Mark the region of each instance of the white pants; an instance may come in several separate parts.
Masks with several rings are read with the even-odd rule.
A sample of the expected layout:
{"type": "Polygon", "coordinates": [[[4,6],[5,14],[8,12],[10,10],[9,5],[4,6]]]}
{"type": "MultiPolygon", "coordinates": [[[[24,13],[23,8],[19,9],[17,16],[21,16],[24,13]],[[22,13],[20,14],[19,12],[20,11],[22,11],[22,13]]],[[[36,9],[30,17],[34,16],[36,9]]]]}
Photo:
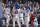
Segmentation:
{"type": "Polygon", "coordinates": [[[7,15],[6,24],[7,22],[6,27],[10,26],[9,25],[10,17],[11,16],[7,15]]]}
{"type": "Polygon", "coordinates": [[[28,17],[25,17],[26,25],[26,27],[29,27],[29,21],[28,17]]]}
{"type": "Polygon", "coordinates": [[[15,27],[15,22],[16,20],[19,26],[20,27],[21,27],[21,24],[20,24],[18,15],[15,15],[17,16],[13,18],[13,27],[15,27]]]}
{"type": "Polygon", "coordinates": [[[20,18],[20,23],[21,21],[23,25],[24,23],[24,22],[23,18],[20,18]]]}
{"type": "Polygon", "coordinates": [[[20,24],[22,21],[22,24],[24,24],[23,15],[23,13],[21,13],[19,17],[20,19],[20,24]]]}

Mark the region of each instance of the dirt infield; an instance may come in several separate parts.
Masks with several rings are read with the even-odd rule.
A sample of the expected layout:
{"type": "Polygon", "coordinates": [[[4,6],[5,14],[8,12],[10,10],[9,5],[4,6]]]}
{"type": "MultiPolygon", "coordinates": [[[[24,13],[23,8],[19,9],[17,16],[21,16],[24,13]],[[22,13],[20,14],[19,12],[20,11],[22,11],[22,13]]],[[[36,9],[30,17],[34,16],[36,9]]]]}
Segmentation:
{"type": "MultiPolygon", "coordinates": [[[[10,23],[9,27],[13,27],[12,23],[11,25],[10,23]]],[[[18,27],[17,23],[15,27],[18,27]]],[[[31,27],[31,24],[29,24],[29,27],[31,27]]],[[[6,27],[6,25],[3,25],[3,27],[6,27]]],[[[40,27],[40,24],[37,26],[40,27]]],[[[20,26],[23,27],[23,25],[20,26]]],[[[26,25],[24,26],[26,27],[26,25]]]]}

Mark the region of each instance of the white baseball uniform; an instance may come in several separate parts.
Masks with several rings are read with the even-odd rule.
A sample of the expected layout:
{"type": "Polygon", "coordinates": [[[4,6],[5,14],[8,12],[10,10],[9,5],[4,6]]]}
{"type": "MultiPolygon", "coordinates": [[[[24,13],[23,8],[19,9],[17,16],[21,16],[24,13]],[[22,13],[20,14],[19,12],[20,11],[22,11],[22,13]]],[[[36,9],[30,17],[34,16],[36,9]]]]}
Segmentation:
{"type": "Polygon", "coordinates": [[[16,12],[13,8],[14,13],[13,11],[13,27],[15,27],[15,22],[16,20],[19,26],[20,27],[21,27],[19,20],[18,11],[16,9],[16,12]]]}
{"type": "Polygon", "coordinates": [[[7,22],[6,27],[8,27],[10,19],[10,14],[9,16],[10,12],[10,8],[6,8],[5,11],[6,22],[6,24],[7,22]]]}
{"type": "Polygon", "coordinates": [[[21,12],[19,8],[18,12],[20,20],[20,23],[21,21],[23,25],[24,24],[23,15],[23,9],[21,12]]]}
{"type": "Polygon", "coordinates": [[[26,27],[29,27],[30,15],[29,16],[30,11],[28,10],[29,9],[25,10],[25,15],[26,27]]]}
{"type": "Polygon", "coordinates": [[[36,21],[34,22],[32,23],[34,23],[34,27],[38,27],[38,22],[36,16],[34,20],[36,21]]]}

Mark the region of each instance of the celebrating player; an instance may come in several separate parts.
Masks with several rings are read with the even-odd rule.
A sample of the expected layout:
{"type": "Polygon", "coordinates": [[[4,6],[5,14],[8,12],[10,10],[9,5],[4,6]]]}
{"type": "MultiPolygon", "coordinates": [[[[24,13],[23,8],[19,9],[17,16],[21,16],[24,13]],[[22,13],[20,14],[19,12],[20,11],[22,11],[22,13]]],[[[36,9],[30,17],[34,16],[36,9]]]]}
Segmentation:
{"type": "Polygon", "coordinates": [[[19,20],[19,18],[17,9],[14,9],[15,5],[13,8],[13,27],[15,27],[15,21],[17,21],[17,24],[18,22],[19,27],[21,27],[19,20]]]}
{"type": "Polygon", "coordinates": [[[24,27],[24,23],[23,16],[23,11],[24,10],[20,9],[19,8],[18,13],[20,20],[20,24],[22,21],[23,27],[24,27]]]}
{"type": "Polygon", "coordinates": [[[25,15],[26,27],[29,27],[30,15],[30,10],[29,9],[25,9],[25,15]]]}
{"type": "Polygon", "coordinates": [[[6,27],[8,27],[10,19],[10,10],[9,6],[5,9],[5,13],[6,21],[6,27]]]}

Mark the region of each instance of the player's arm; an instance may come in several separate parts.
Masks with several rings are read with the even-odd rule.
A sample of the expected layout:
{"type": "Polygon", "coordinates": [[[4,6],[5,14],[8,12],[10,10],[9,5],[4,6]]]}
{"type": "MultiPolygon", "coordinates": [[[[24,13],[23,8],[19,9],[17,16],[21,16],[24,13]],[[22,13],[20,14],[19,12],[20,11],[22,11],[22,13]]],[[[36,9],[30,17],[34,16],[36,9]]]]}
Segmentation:
{"type": "Polygon", "coordinates": [[[9,8],[9,14],[11,17],[11,12],[9,8]]]}
{"type": "Polygon", "coordinates": [[[12,16],[13,14],[13,8],[12,10],[12,16]]]}
{"type": "Polygon", "coordinates": [[[26,8],[25,7],[23,13],[25,13],[26,8]]]}
{"type": "Polygon", "coordinates": [[[11,13],[8,14],[11,16],[11,13]]]}
{"type": "Polygon", "coordinates": [[[33,7],[33,13],[34,11],[34,5],[33,7]]]}
{"type": "Polygon", "coordinates": [[[12,10],[12,16],[13,14],[13,8],[12,10]]]}
{"type": "Polygon", "coordinates": [[[38,15],[40,15],[39,13],[38,15]]]}
{"type": "Polygon", "coordinates": [[[20,11],[20,9],[17,9],[17,11],[20,11]]]}
{"type": "Polygon", "coordinates": [[[29,14],[31,18],[31,12],[29,10],[29,14]]]}
{"type": "Polygon", "coordinates": [[[13,9],[12,10],[12,15],[14,15],[14,13],[15,13],[13,9]]]}
{"type": "Polygon", "coordinates": [[[39,16],[40,14],[36,15],[39,16]]]}
{"type": "Polygon", "coordinates": [[[5,10],[3,8],[3,16],[5,16],[5,10]]]}

